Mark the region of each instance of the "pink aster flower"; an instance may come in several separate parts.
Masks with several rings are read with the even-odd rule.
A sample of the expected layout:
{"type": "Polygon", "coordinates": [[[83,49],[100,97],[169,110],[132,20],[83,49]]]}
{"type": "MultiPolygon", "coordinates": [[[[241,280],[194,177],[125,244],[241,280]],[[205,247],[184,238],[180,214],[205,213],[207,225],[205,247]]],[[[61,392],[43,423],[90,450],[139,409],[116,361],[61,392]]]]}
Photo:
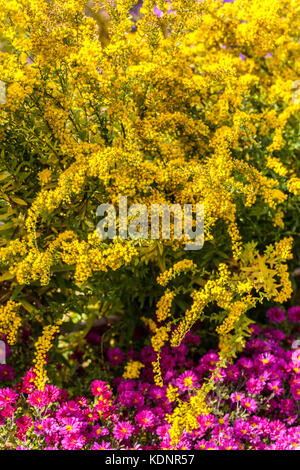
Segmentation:
{"type": "Polygon", "coordinates": [[[290,399],[284,399],[280,401],[279,406],[281,412],[287,415],[289,415],[293,413],[295,406],[294,401],[290,399]]]}
{"type": "Polygon", "coordinates": [[[106,382],[100,380],[96,380],[92,382],[91,387],[92,393],[94,396],[98,396],[103,395],[108,391],[108,388],[106,382]]]}
{"type": "Polygon", "coordinates": [[[250,332],[252,336],[256,336],[260,333],[260,329],[257,324],[251,323],[253,324],[250,324],[248,328],[249,328],[249,332],[250,332]]]}
{"type": "Polygon", "coordinates": [[[1,417],[6,418],[12,418],[16,409],[11,405],[6,405],[4,409],[1,412],[1,417]]]}
{"type": "Polygon", "coordinates": [[[260,393],[263,390],[264,386],[264,385],[261,380],[257,378],[252,377],[247,381],[246,386],[247,392],[251,395],[255,395],[260,393]]]}
{"type": "Polygon", "coordinates": [[[10,405],[16,402],[18,398],[18,394],[13,390],[9,388],[3,388],[5,389],[0,389],[0,407],[5,407],[8,405],[10,405]]]}
{"type": "Polygon", "coordinates": [[[32,426],[32,420],[30,416],[23,416],[17,419],[16,418],[16,422],[18,429],[19,432],[24,433],[32,426]]]}
{"type": "Polygon", "coordinates": [[[197,419],[198,422],[200,426],[200,428],[206,429],[213,428],[213,427],[217,421],[213,414],[209,414],[207,415],[200,415],[197,419]]]}
{"type": "Polygon", "coordinates": [[[250,358],[244,357],[243,357],[238,360],[238,364],[242,369],[246,370],[250,370],[253,366],[253,362],[250,358]]]}
{"type": "Polygon", "coordinates": [[[288,311],[288,320],[292,322],[300,322],[300,306],[294,306],[296,307],[291,307],[288,311]]]}
{"type": "Polygon", "coordinates": [[[156,430],[157,435],[162,439],[165,437],[169,437],[169,431],[171,427],[171,425],[169,424],[164,424],[164,425],[157,427],[156,430]]]}
{"type": "Polygon", "coordinates": [[[21,388],[21,392],[25,393],[29,393],[33,391],[35,388],[35,381],[36,375],[31,368],[30,370],[26,372],[25,376],[23,378],[23,382],[21,388]]]}
{"type": "Polygon", "coordinates": [[[269,353],[263,353],[265,354],[260,354],[258,357],[258,359],[261,363],[262,364],[266,366],[266,365],[270,365],[273,364],[275,359],[273,355],[269,353]]]}
{"type": "Polygon", "coordinates": [[[42,420],[42,422],[37,424],[38,429],[43,431],[46,435],[51,435],[57,433],[58,433],[59,429],[60,429],[58,424],[56,420],[54,418],[48,417],[46,419],[42,420]]]}
{"type": "Polygon", "coordinates": [[[50,385],[47,384],[44,389],[45,393],[46,392],[48,400],[49,403],[53,403],[59,400],[60,396],[60,391],[56,386],[50,385]]]}
{"type": "Polygon", "coordinates": [[[295,381],[291,386],[291,393],[295,401],[296,400],[300,400],[300,380],[299,382],[295,381]]]}
{"type": "Polygon", "coordinates": [[[115,438],[119,441],[124,440],[122,439],[127,439],[133,434],[134,428],[129,421],[120,421],[120,422],[116,424],[113,430],[113,434],[115,438]]]}
{"type": "Polygon", "coordinates": [[[193,389],[196,385],[198,381],[198,379],[195,373],[191,370],[190,371],[186,371],[179,376],[177,380],[176,384],[180,391],[184,391],[193,389]]]}
{"type": "Polygon", "coordinates": [[[228,365],[226,369],[225,368],[226,378],[227,383],[228,381],[233,382],[231,381],[236,381],[240,375],[240,372],[237,366],[235,365],[228,365]]]}
{"type": "Polygon", "coordinates": [[[107,351],[107,356],[110,362],[113,366],[119,365],[123,361],[124,357],[124,354],[122,350],[118,348],[112,348],[107,351]]]}
{"type": "Polygon", "coordinates": [[[283,394],[284,390],[281,386],[281,381],[277,379],[278,380],[274,380],[268,383],[267,386],[269,390],[272,390],[275,396],[279,396],[283,394]]]}
{"type": "Polygon", "coordinates": [[[70,401],[62,404],[56,413],[56,417],[58,421],[62,421],[65,418],[74,416],[77,417],[83,416],[83,413],[78,403],[72,400],[70,401]]]}
{"type": "Polygon", "coordinates": [[[8,380],[12,380],[14,378],[15,372],[14,368],[12,366],[4,364],[3,364],[1,365],[0,366],[0,380],[4,381],[8,380]]]}
{"type": "Polygon", "coordinates": [[[91,432],[91,436],[96,439],[98,439],[100,437],[107,435],[109,435],[109,430],[107,428],[103,427],[102,427],[98,424],[94,426],[91,432]]]}
{"type": "Polygon", "coordinates": [[[140,426],[145,430],[153,427],[155,423],[155,415],[149,410],[145,410],[138,413],[137,414],[135,418],[135,419],[140,426]]]}
{"type": "Polygon", "coordinates": [[[120,393],[119,396],[119,400],[122,405],[128,407],[135,406],[136,408],[140,408],[144,403],[144,399],[143,395],[139,392],[134,391],[130,390],[126,390],[126,391],[120,393]]]}
{"type": "Polygon", "coordinates": [[[247,397],[241,400],[241,405],[250,412],[255,412],[256,408],[257,408],[257,404],[255,400],[251,398],[247,397]]]}
{"type": "Polygon", "coordinates": [[[86,442],[84,436],[77,434],[71,434],[65,436],[61,443],[63,449],[66,450],[77,450],[82,449],[86,442]]]}
{"type": "Polygon", "coordinates": [[[243,437],[248,435],[250,431],[250,425],[248,422],[241,418],[234,420],[234,425],[233,425],[235,436],[244,438],[243,437]]]}
{"type": "Polygon", "coordinates": [[[32,392],[28,397],[28,402],[29,402],[31,406],[35,406],[37,408],[43,408],[49,404],[50,402],[49,398],[46,392],[44,391],[39,390],[32,392]]]}
{"type": "Polygon", "coordinates": [[[277,307],[273,307],[267,311],[266,315],[271,322],[276,323],[280,323],[285,320],[285,314],[281,309],[277,307]]]}
{"type": "Polygon", "coordinates": [[[165,389],[161,387],[155,386],[149,390],[149,394],[148,394],[151,399],[158,402],[164,399],[165,399],[166,395],[165,389]]]}
{"type": "Polygon", "coordinates": [[[105,442],[103,439],[100,444],[99,444],[95,442],[93,445],[92,450],[111,450],[111,444],[109,442],[105,442]]]}
{"type": "Polygon", "coordinates": [[[89,403],[87,398],[83,397],[78,397],[77,396],[76,401],[80,406],[84,408],[88,407],[88,403],[89,403]]]}
{"type": "Polygon", "coordinates": [[[244,399],[245,395],[244,393],[240,392],[235,392],[230,395],[230,398],[233,403],[237,403],[242,401],[244,399]]]}
{"type": "Polygon", "coordinates": [[[62,426],[60,430],[61,434],[64,436],[71,434],[78,434],[81,430],[83,425],[81,421],[74,417],[69,417],[71,418],[64,418],[62,421],[62,426]]]}
{"type": "Polygon", "coordinates": [[[102,406],[99,407],[98,403],[95,408],[95,410],[93,410],[89,408],[85,409],[85,410],[84,414],[87,420],[92,423],[96,422],[99,418],[99,411],[101,411],[103,410],[102,406]]]}
{"type": "Polygon", "coordinates": [[[29,430],[32,425],[32,421],[31,417],[27,416],[21,416],[20,418],[16,419],[17,431],[17,432],[15,435],[17,439],[24,441],[26,438],[27,431],[29,430]]]}

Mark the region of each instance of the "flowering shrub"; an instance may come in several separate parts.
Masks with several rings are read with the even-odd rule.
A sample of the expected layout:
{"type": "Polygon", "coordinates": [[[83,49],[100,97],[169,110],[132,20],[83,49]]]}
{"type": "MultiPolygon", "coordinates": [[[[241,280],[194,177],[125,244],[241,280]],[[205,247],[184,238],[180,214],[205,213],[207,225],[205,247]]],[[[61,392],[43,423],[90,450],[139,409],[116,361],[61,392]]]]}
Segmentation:
{"type": "MultiPolygon", "coordinates": [[[[117,377],[113,382],[115,392],[104,380],[94,380],[91,385],[92,397],[69,397],[67,391],[47,384],[43,391],[35,389],[35,371],[29,370],[17,386],[0,388],[0,438],[5,448],[32,449],[63,449],[67,450],[90,449],[172,449],[170,416],[179,397],[185,403],[192,399],[196,390],[217,366],[219,351],[210,350],[197,360],[191,358],[190,350],[201,341],[199,336],[189,332],[179,347],[164,346],[162,365],[166,384],[162,387],[154,386],[151,362],[155,356],[153,348],[146,345],[136,357],[142,366],[140,378],[136,379],[117,377]]],[[[294,323],[296,314],[298,323],[288,325],[288,335],[275,325],[282,322],[285,313],[281,310],[269,310],[267,314],[274,325],[261,328],[251,324],[251,335],[244,351],[235,362],[220,370],[213,390],[207,397],[208,413],[195,416],[196,425],[184,431],[175,449],[271,449],[288,450],[300,448],[300,346],[291,349],[295,336],[299,335],[300,307],[292,307],[287,314],[294,323]]],[[[112,366],[116,365],[116,357],[122,357],[122,350],[110,349],[108,353],[112,366]]],[[[9,375],[10,369],[2,364],[1,371],[7,370],[9,375]]]]}
{"type": "MultiPolygon", "coordinates": [[[[50,383],[83,391],[85,382],[78,380],[74,388],[69,378],[101,363],[101,373],[107,373],[107,359],[121,370],[124,353],[141,343],[136,331],[146,326],[151,335],[151,364],[147,365],[132,352],[123,372],[129,381],[153,369],[155,386],[164,389],[163,370],[170,359],[169,348],[183,348],[192,328],[200,322],[204,335],[212,337],[213,348],[218,350],[216,365],[203,382],[195,372],[181,371],[179,396],[172,382],[168,393],[175,399],[167,406],[166,421],[171,425],[171,442],[162,445],[178,446],[184,432],[195,433],[199,424],[196,417],[210,415],[210,402],[219,386],[220,374],[244,349],[251,324],[261,316],[266,305],[297,303],[297,276],[289,276],[299,268],[299,145],[298,141],[299,107],[297,84],[299,77],[299,10],[294,0],[237,0],[230,2],[215,0],[145,0],[139,10],[130,0],[98,1],[74,0],[0,0],[0,80],[6,85],[6,101],[0,105],[0,222],[0,334],[11,348],[12,357],[18,362],[18,379],[29,368],[35,391],[32,400],[44,400],[50,383]],[[102,202],[118,206],[119,196],[127,196],[129,204],[203,204],[205,209],[204,245],[201,252],[186,252],[184,239],[150,239],[143,235],[135,241],[120,237],[102,240],[96,235],[97,208],[102,202]],[[194,387],[195,393],[182,393],[185,387],[194,387]],[[106,359],[104,353],[109,344],[112,348],[106,359]]],[[[117,443],[123,432],[127,441],[148,418],[152,435],[157,425],[146,412],[126,427],[118,406],[112,416],[121,417],[117,428],[109,431],[117,443]]],[[[59,397],[49,408],[53,420],[63,404],[59,397]]],[[[94,441],[78,427],[81,447],[94,441]]],[[[244,401],[237,405],[237,419],[243,419],[244,401]]],[[[270,317],[280,320],[282,314],[275,308],[270,317]]],[[[7,366],[2,372],[11,378],[13,371],[7,366]]],[[[259,405],[251,396],[249,410],[259,405]]],[[[56,439],[70,439],[59,431],[56,439]]]]}

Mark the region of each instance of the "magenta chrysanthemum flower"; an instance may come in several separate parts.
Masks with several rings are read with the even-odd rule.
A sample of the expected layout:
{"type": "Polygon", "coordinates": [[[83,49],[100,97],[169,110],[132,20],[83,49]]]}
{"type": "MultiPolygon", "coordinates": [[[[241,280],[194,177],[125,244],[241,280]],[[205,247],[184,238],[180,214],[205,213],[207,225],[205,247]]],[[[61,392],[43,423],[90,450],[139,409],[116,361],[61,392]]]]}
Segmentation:
{"type": "Polygon", "coordinates": [[[21,388],[21,392],[25,393],[29,393],[33,391],[35,388],[35,382],[36,374],[30,369],[31,370],[27,371],[23,379],[22,387],[21,388]]]}
{"type": "Polygon", "coordinates": [[[92,450],[110,450],[111,448],[111,444],[109,442],[105,442],[103,439],[102,442],[100,444],[96,443],[93,444],[92,450]]]}
{"type": "Polygon", "coordinates": [[[260,354],[258,357],[258,359],[260,362],[262,364],[266,366],[266,365],[270,365],[273,364],[275,359],[273,355],[269,353],[263,353],[265,354],[260,354]]]}
{"type": "Polygon", "coordinates": [[[153,400],[158,402],[166,397],[166,393],[164,389],[164,388],[159,387],[155,386],[149,390],[149,398],[153,399],[153,400]]]}
{"type": "Polygon", "coordinates": [[[196,375],[193,371],[189,370],[191,371],[186,371],[177,378],[176,384],[180,391],[184,391],[193,389],[196,385],[198,381],[198,379],[196,375]]]}
{"type": "Polygon", "coordinates": [[[255,336],[259,334],[260,332],[260,328],[255,324],[250,324],[249,326],[249,330],[252,335],[255,336]]]}
{"type": "Polygon", "coordinates": [[[37,408],[42,408],[46,406],[51,402],[49,399],[49,397],[45,391],[38,390],[33,392],[28,396],[28,401],[31,405],[36,407],[37,408]]]}
{"type": "Polygon", "coordinates": [[[251,369],[253,366],[253,362],[250,358],[244,357],[242,357],[242,358],[238,360],[238,364],[244,369],[251,369]]]}
{"type": "Polygon", "coordinates": [[[246,385],[246,389],[249,394],[254,395],[258,394],[263,390],[264,386],[264,385],[260,379],[252,377],[247,381],[246,385]]]}
{"type": "Polygon", "coordinates": [[[280,323],[285,320],[285,314],[281,309],[277,307],[273,307],[267,311],[266,315],[271,322],[276,323],[280,323]]]}
{"type": "Polygon", "coordinates": [[[135,419],[140,426],[144,429],[148,429],[153,427],[155,423],[155,415],[149,410],[145,410],[138,413],[137,414],[135,418],[135,419]]]}
{"type": "Polygon", "coordinates": [[[0,380],[4,381],[13,379],[15,374],[15,370],[12,366],[4,364],[3,364],[1,365],[0,366],[0,380]]]}
{"type": "Polygon", "coordinates": [[[113,434],[115,438],[119,441],[124,440],[122,439],[127,439],[133,434],[134,430],[134,428],[129,421],[120,421],[120,422],[116,424],[113,430],[113,434]]]}
{"type": "Polygon", "coordinates": [[[292,322],[300,322],[300,307],[298,306],[294,306],[296,307],[291,307],[288,311],[288,320],[292,322]]]}
{"type": "Polygon", "coordinates": [[[100,380],[96,380],[92,382],[91,387],[92,393],[94,396],[98,396],[103,395],[108,391],[108,388],[106,382],[100,380]]]}
{"type": "Polygon", "coordinates": [[[30,428],[32,424],[32,420],[30,416],[23,416],[15,420],[18,428],[18,431],[21,431],[22,433],[26,431],[30,428]]]}
{"type": "Polygon", "coordinates": [[[64,418],[62,421],[62,426],[60,430],[61,434],[64,436],[71,434],[76,434],[80,432],[82,428],[82,422],[77,419],[78,418],[71,417],[69,418],[64,418]]]}
{"type": "Polygon", "coordinates": [[[124,357],[124,354],[122,350],[118,348],[112,348],[107,351],[107,356],[110,362],[113,366],[119,365],[123,361],[124,357]]]}
{"type": "Polygon", "coordinates": [[[77,434],[69,434],[71,435],[66,435],[62,441],[62,448],[65,450],[77,450],[82,449],[82,448],[86,442],[84,436],[77,434]]]}
{"type": "Polygon", "coordinates": [[[18,394],[13,390],[9,388],[3,388],[5,389],[0,389],[0,407],[5,407],[8,405],[10,405],[16,402],[18,398],[18,394]]]}
{"type": "Polygon", "coordinates": [[[47,384],[44,389],[45,393],[47,394],[47,398],[49,403],[53,403],[57,401],[60,397],[61,392],[60,391],[56,386],[50,385],[47,384]]]}
{"type": "Polygon", "coordinates": [[[10,405],[6,405],[0,412],[0,416],[4,418],[12,418],[16,410],[14,406],[10,405]]]}
{"type": "Polygon", "coordinates": [[[235,392],[230,395],[230,398],[233,403],[241,402],[241,400],[243,400],[245,396],[245,394],[241,392],[235,392]]]}
{"type": "Polygon", "coordinates": [[[54,418],[48,417],[41,421],[43,422],[37,424],[38,430],[40,431],[42,430],[46,435],[50,435],[54,434],[58,432],[60,428],[57,422],[54,418]]]}
{"type": "Polygon", "coordinates": [[[257,406],[257,404],[255,400],[251,398],[246,397],[241,400],[241,405],[250,412],[254,412],[256,410],[257,406]]]}

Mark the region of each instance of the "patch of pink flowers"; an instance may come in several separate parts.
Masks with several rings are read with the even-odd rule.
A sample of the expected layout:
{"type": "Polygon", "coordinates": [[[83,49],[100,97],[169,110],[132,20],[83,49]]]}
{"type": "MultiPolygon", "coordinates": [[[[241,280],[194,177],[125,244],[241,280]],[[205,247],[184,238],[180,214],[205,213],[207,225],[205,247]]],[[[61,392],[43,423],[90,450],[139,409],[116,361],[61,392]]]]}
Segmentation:
{"type": "MultiPolygon", "coordinates": [[[[196,334],[188,333],[178,348],[163,347],[161,364],[164,383],[162,388],[155,386],[151,362],[156,358],[152,347],[146,346],[134,357],[144,364],[139,380],[117,377],[109,386],[101,377],[92,382],[91,391],[87,397],[69,397],[67,391],[48,384],[43,391],[36,390],[34,383],[34,372],[29,370],[19,385],[0,389],[0,448],[64,450],[143,449],[172,449],[167,418],[177,404],[167,399],[167,385],[177,387],[181,400],[188,400],[210,375],[215,368],[218,360],[218,351],[211,350],[195,361],[194,356],[196,346],[200,340],[196,334]]],[[[300,448],[300,348],[297,339],[299,307],[294,307],[288,311],[287,319],[282,310],[276,308],[268,311],[267,316],[273,325],[261,329],[256,325],[251,326],[251,335],[242,354],[231,364],[221,370],[214,389],[207,398],[211,414],[197,417],[198,427],[191,432],[184,431],[177,448],[190,450],[223,449],[291,450],[300,448]],[[282,320],[290,322],[288,336],[277,326],[282,320]]],[[[124,358],[124,353],[116,347],[107,354],[112,365],[118,365],[124,358]]]]}

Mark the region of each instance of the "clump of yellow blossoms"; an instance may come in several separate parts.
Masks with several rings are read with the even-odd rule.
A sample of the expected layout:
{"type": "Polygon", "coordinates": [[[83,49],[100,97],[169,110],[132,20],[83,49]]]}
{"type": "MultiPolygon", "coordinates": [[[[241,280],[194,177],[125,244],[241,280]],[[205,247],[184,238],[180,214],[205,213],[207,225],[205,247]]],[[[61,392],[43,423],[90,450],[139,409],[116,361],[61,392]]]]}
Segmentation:
{"type": "Polygon", "coordinates": [[[191,397],[189,402],[180,402],[171,416],[168,417],[169,422],[172,424],[170,431],[171,442],[176,450],[176,445],[180,439],[183,429],[188,432],[196,429],[199,425],[197,419],[198,416],[203,415],[207,415],[210,411],[205,402],[205,398],[208,391],[207,385],[203,385],[197,392],[196,394],[191,397]]]}
{"type": "Polygon", "coordinates": [[[36,375],[35,382],[36,385],[39,390],[43,390],[45,385],[47,381],[47,373],[45,367],[47,360],[47,354],[51,348],[53,340],[59,331],[59,325],[49,325],[43,328],[42,336],[39,337],[35,345],[34,371],[36,375]]]}
{"type": "Polygon", "coordinates": [[[168,284],[169,280],[175,277],[181,273],[192,271],[197,267],[193,261],[189,260],[182,260],[173,265],[172,268],[161,273],[157,280],[157,281],[161,286],[165,286],[168,284]]]}
{"type": "Polygon", "coordinates": [[[174,387],[170,384],[169,383],[166,393],[167,397],[170,403],[171,403],[177,400],[179,396],[178,389],[177,387],[174,387]]]}
{"type": "Polygon", "coordinates": [[[141,370],[144,366],[141,362],[132,360],[130,360],[127,364],[124,371],[123,376],[126,379],[136,379],[140,376],[140,372],[141,370]]]}
{"type": "Polygon", "coordinates": [[[289,191],[295,194],[296,195],[300,195],[300,178],[296,178],[294,177],[289,180],[288,185],[289,191]]]}
{"type": "Polygon", "coordinates": [[[0,334],[5,336],[9,344],[12,345],[15,343],[18,331],[21,325],[22,321],[20,316],[18,312],[20,304],[12,301],[8,301],[6,305],[0,306],[0,334]]]}
{"type": "Polygon", "coordinates": [[[166,319],[170,314],[172,303],[175,293],[170,291],[168,288],[165,293],[158,302],[157,304],[157,308],[156,313],[158,323],[159,322],[166,320],[166,319]]]}

